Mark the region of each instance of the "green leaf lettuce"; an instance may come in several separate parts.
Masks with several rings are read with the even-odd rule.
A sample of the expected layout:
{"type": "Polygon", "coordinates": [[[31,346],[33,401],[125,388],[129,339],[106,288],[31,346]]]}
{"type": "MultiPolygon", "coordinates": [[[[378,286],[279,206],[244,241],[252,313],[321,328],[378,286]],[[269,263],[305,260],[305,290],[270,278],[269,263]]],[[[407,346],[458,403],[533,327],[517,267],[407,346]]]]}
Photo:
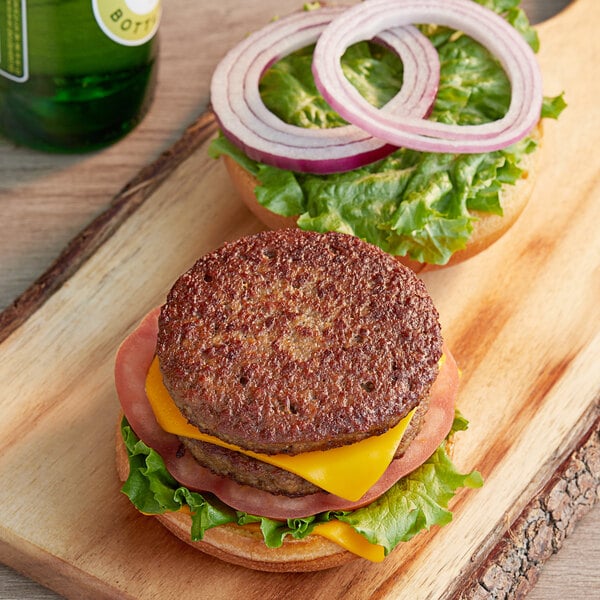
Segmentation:
{"type": "MultiPolygon", "coordinates": [[[[350,512],[330,511],[307,517],[281,521],[233,510],[211,494],[194,492],[179,484],[168,472],[160,455],[137,438],[127,420],[122,418],[121,431],[129,459],[130,474],[122,489],[137,509],[146,514],[159,514],[189,509],[192,520],[190,538],[195,541],[201,540],[208,529],[228,523],[241,525],[258,522],[266,545],[272,548],[280,547],[287,535],[299,539],[311,534],[317,524],[334,519],[346,522],[369,541],[383,546],[386,555],[400,542],[409,540],[421,530],[448,523],[452,517],[447,507],[456,490],[462,487],[479,488],[483,482],[478,471],[462,474],[457,471],[446,453],[446,443],[442,444],[424,464],[398,482],[372,504],[350,512]]],[[[457,413],[451,433],[466,428],[466,420],[457,413]]]]}

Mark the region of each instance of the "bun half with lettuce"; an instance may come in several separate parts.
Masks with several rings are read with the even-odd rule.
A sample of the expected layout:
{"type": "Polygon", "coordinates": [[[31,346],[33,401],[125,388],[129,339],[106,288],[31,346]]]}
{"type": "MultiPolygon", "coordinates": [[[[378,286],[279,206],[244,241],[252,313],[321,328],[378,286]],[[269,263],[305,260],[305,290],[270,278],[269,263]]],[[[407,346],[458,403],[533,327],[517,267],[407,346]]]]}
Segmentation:
{"type": "Polygon", "coordinates": [[[459,373],[451,353],[443,341],[437,312],[421,280],[410,270],[379,249],[348,234],[308,232],[293,228],[259,233],[227,244],[203,257],[175,282],[163,306],[148,314],[119,348],[115,368],[116,388],[123,413],[116,438],[117,466],[125,494],[142,514],[155,516],[184,542],[225,561],[264,571],[308,571],[328,568],[359,558],[377,562],[421,531],[451,521],[448,505],[458,488],[481,486],[479,473],[461,474],[448,456],[448,438],[467,424],[455,411],[459,373]]]}
{"type": "MultiPolygon", "coordinates": [[[[314,160],[297,161],[245,137],[245,107],[231,100],[231,113],[224,90],[237,98],[236,82],[245,80],[258,61],[248,60],[247,69],[227,67],[227,55],[214,74],[212,94],[214,110],[222,132],[210,147],[211,156],[223,158],[234,185],[243,201],[268,227],[297,226],[306,230],[350,233],[375,245],[417,270],[454,264],[479,253],[503,235],[520,216],[532,192],[537,176],[543,117],[557,117],[565,106],[562,97],[542,98],[541,79],[533,51],[538,49],[538,38],[516,0],[440,0],[426,3],[433,6],[430,25],[418,20],[418,34],[412,34],[418,51],[426,43],[430,45],[413,65],[391,48],[387,38],[370,41],[377,29],[377,10],[381,7],[383,27],[411,21],[401,10],[422,10],[416,0],[367,0],[351,8],[309,6],[311,13],[331,11],[329,28],[325,27],[313,36],[316,41],[267,63],[257,86],[256,97],[247,99],[251,119],[263,109],[272,114],[260,117],[276,129],[273,143],[290,132],[272,120],[303,130],[340,131],[352,118],[352,127],[371,127],[358,102],[343,118],[331,105],[337,98],[339,81],[328,90],[319,76],[337,60],[331,38],[323,40],[342,17],[359,32],[354,36],[362,40],[348,46],[341,57],[342,73],[366,101],[376,108],[391,106],[407,86],[420,86],[419,78],[430,77],[432,87],[418,91],[432,100],[420,106],[422,120],[450,130],[441,130],[439,141],[435,131],[400,144],[403,124],[388,126],[391,135],[370,151],[337,162],[326,146],[314,160]],[[461,141],[462,131],[501,122],[519,101],[532,115],[514,137],[498,133],[498,147],[493,146],[493,133],[474,141],[461,141]],[[539,82],[529,97],[505,64],[512,49],[520,43],[524,48],[514,60],[516,70],[532,70],[525,80],[539,82]],[[479,20],[489,28],[485,34],[477,35],[479,20]],[[496,48],[494,39],[507,39],[506,48],[496,48]],[[457,31],[462,22],[470,35],[457,31]],[[351,11],[358,12],[353,24],[351,11]]],[[[243,42],[245,52],[252,52],[272,29],[288,27],[299,16],[295,14],[272,23],[243,42]]],[[[249,123],[261,143],[263,123],[249,123]]],[[[344,110],[347,103],[342,95],[338,109],[344,110]]],[[[382,124],[381,135],[389,133],[382,124]]]]}

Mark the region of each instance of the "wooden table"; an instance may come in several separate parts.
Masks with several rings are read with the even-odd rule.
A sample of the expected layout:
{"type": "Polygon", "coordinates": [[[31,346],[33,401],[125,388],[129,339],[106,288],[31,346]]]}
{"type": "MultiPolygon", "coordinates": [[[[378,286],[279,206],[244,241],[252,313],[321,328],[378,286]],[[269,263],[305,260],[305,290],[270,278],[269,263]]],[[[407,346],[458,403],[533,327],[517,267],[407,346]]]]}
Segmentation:
{"type": "MultiPolygon", "coordinates": [[[[161,65],[156,98],[148,116],[132,134],[112,147],[93,154],[70,156],[44,154],[17,147],[8,141],[0,140],[0,311],[31,285],[47,268],[67,243],[94,217],[105,209],[113,196],[147,164],[168,148],[181,136],[185,129],[207,107],[209,82],[214,65],[227,48],[255,24],[263,23],[276,13],[285,14],[297,6],[299,2],[266,0],[230,10],[234,2],[209,3],[190,0],[171,0],[166,2],[161,30],[161,65]]],[[[534,599],[555,599],[600,596],[600,508],[596,507],[579,522],[575,531],[558,554],[548,560],[537,585],[528,596],[534,599]]],[[[0,564],[0,599],[17,598],[51,599],[59,596],[0,564]]],[[[533,21],[541,21],[562,8],[568,0],[527,0],[523,2],[533,21]]]]}

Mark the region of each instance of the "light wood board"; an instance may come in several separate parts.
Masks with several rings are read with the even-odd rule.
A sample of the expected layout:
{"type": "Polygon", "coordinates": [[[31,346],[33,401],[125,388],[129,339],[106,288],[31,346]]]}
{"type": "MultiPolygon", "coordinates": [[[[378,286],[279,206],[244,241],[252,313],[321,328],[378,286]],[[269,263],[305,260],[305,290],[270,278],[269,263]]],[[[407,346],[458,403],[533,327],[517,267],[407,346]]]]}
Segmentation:
{"type": "Polygon", "coordinates": [[[441,313],[445,336],[463,370],[459,405],[472,424],[456,443],[456,461],[464,468],[479,468],[487,481],[483,489],[461,493],[454,505],[456,518],[450,526],[419,536],[378,566],[359,562],[334,571],[297,576],[256,573],[227,565],[195,553],[166,533],[159,524],[136,513],[119,491],[113,464],[113,432],[118,406],[111,378],[116,347],[148,309],[161,302],[175,278],[203,252],[261,227],[233,194],[221,163],[207,158],[205,143],[185,154],[152,186],[136,212],[124,214],[120,228],[106,231],[103,244],[73,272],[67,269],[53,296],[40,295],[44,301],[0,345],[0,378],[5,392],[0,408],[0,559],[68,597],[145,598],[191,596],[195,598],[276,598],[300,594],[314,598],[437,598],[455,595],[467,575],[486,558],[493,546],[597,418],[600,377],[597,358],[600,353],[600,195],[598,146],[600,127],[596,102],[600,92],[597,74],[598,39],[593,28],[600,15],[600,5],[593,0],[581,0],[540,28],[543,43],[540,58],[548,95],[566,90],[569,107],[558,123],[546,122],[541,178],[528,208],[513,229],[490,250],[460,266],[422,275],[441,313]]]}

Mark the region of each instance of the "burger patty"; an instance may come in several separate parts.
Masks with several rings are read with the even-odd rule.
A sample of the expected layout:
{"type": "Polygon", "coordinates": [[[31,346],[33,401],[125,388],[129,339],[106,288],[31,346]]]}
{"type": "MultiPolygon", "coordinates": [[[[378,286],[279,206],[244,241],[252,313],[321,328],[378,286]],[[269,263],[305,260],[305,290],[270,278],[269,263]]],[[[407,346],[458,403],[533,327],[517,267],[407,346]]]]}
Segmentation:
{"type": "MultiPolygon", "coordinates": [[[[322,491],[320,488],[299,476],[282,469],[236,451],[230,450],[217,445],[189,438],[179,437],[182,443],[198,462],[215,473],[232,479],[241,484],[251,486],[270,493],[294,497],[307,495],[322,491]]],[[[395,458],[401,457],[420,429],[429,403],[427,399],[419,404],[411,420],[395,453],[395,458]]]]}
{"type": "Polygon", "coordinates": [[[422,282],[413,272],[381,250],[351,235],[286,229],[259,233],[227,244],[197,261],[173,286],[160,314],[157,350],[164,383],[184,416],[202,431],[255,452],[293,454],[345,445],[387,431],[425,398],[437,374],[442,343],[438,314],[422,282]]]}

